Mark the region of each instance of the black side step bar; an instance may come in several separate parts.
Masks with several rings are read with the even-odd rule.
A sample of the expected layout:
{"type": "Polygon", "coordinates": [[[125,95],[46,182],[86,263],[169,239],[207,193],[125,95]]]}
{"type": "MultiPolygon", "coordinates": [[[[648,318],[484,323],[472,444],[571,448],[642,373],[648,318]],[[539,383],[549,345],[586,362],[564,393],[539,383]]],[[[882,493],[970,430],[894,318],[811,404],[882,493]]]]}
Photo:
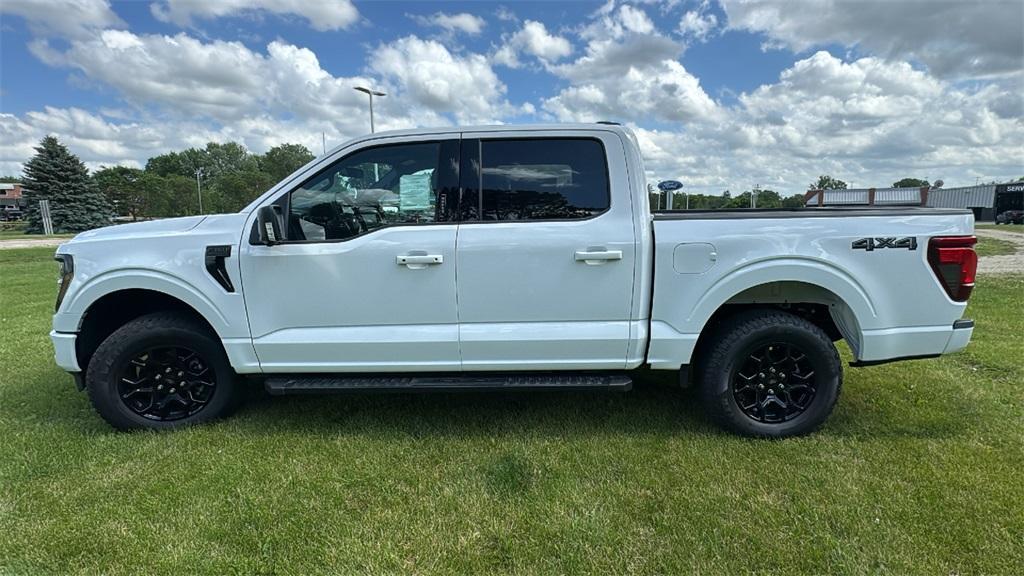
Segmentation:
{"type": "Polygon", "coordinates": [[[579,374],[479,375],[468,374],[449,376],[389,376],[324,374],[320,375],[278,376],[267,378],[265,382],[266,391],[275,395],[313,393],[372,391],[405,391],[428,390],[444,391],[463,390],[604,390],[627,391],[632,388],[632,378],[624,375],[579,374]]]}

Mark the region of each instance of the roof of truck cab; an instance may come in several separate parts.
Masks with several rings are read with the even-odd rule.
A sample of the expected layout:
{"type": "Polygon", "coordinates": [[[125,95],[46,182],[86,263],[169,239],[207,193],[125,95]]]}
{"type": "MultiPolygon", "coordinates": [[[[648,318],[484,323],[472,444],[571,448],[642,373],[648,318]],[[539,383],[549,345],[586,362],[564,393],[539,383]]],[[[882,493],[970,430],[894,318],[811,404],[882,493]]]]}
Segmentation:
{"type": "Polygon", "coordinates": [[[345,146],[358,142],[381,138],[409,136],[427,136],[435,134],[504,132],[514,131],[519,132],[561,131],[607,131],[627,135],[631,134],[630,129],[619,124],[601,123],[555,123],[533,124],[482,125],[472,126],[445,126],[383,131],[359,136],[340,145],[345,146]]]}

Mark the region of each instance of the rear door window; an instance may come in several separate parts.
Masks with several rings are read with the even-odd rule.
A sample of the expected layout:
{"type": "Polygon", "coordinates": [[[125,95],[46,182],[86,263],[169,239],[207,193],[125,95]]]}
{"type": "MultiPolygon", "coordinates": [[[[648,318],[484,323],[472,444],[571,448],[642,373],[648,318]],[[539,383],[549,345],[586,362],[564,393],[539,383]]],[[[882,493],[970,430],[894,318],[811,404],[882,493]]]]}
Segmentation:
{"type": "Polygon", "coordinates": [[[586,219],[606,211],[610,205],[608,170],[603,146],[598,140],[579,138],[547,138],[543,139],[515,139],[469,140],[463,142],[463,205],[461,211],[463,219],[473,221],[529,221],[586,219]]]}

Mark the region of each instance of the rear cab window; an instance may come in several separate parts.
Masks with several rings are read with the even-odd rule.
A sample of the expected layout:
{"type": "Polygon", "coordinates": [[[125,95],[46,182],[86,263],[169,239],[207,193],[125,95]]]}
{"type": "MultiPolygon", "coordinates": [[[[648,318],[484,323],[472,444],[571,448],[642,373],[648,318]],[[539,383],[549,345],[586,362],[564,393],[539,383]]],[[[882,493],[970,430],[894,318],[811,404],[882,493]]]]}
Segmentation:
{"type": "Polygon", "coordinates": [[[607,211],[610,206],[610,189],[606,154],[601,141],[591,138],[522,138],[518,139],[496,139],[464,140],[462,147],[462,199],[460,210],[462,221],[539,221],[588,219],[607,211]]]}

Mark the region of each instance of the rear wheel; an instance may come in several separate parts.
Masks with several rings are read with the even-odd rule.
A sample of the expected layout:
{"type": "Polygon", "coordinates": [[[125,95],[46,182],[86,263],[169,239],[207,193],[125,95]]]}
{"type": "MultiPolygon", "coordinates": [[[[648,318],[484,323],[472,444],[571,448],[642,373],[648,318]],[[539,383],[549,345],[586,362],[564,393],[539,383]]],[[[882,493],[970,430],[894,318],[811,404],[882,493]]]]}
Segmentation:
{"type": "Polygon", "coordinates": [[[218,340],[202,325],[180,314],[161,312],[140,317],[119,328],[99,346],[89,363],[86,376],[86,385],[91,402],[102,417],[114,427],[123,430],[146,428],[165,429],[205,422],[227,414],[235,407],[239,395],[234,374],[218,340]]]}
{"type": "Polygon", "coordinates": [[[723,426],[742,435],[768,437],[785,437],[805,434],[819,427],[829,416],[839,396],[842,380],[842,368],[838,354],[831,340],[823,330],[805,319],[779,310],[761,309],[741,313],[727,320],[713,335],[700,370],[700,387],[703,403],[710,416],[723,426]]]}

